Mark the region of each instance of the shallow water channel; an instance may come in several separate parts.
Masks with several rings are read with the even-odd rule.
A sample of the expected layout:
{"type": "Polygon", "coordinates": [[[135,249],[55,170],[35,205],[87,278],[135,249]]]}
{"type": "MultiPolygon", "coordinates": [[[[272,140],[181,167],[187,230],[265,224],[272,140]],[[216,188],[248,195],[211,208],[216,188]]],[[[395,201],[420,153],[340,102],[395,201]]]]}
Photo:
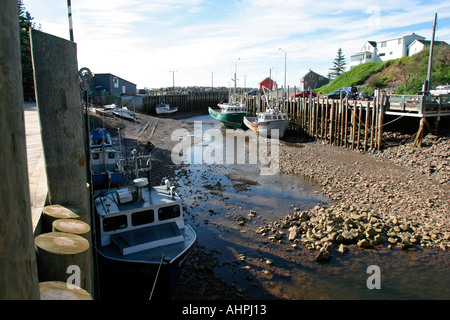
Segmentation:
{"type": "Polygon", "coordinates": [[[187,222],[193,226],[197,233],[199,243],[215,253],[219,261],[214,271],[226,281],[245,289],[244,295],[252,299],[450,299],[450,255],[441,249],[415,248],[409,250],[389,249],[385,246],[369,250],[361,250],[355,245],[349,246],[349,251],[342,255],[333,250],[333,259],[328,263],[322,264],[315,261],[316,251],[307,250],[299,243],[298,248],[291,248],[292,243],[285,239],[280,243],[267,241],[267,237],[257,234],[258,227],[283,217],[298,208],[305,210],[330,201],[321,195],[320,188],[300,177],[285,175],[260,175],[261,163],[250,164],[248,153],[257,152],[249,146],[244,151],[234,148],[235,154],[242,152],[247,154],[245,163],[235,164],[225,161],[215,163],[193,160],[194,155],[205,155],[205,148],[220,145],[220,139],[212,139],[209,133],[226,135],[226,131],[219,122],[207,115],[184,120],[193,127],[189,133],[194,143],[185,156],[186,167],[176,172],[177,191],[184,200],[187,222]],[[372,265],[379,266],[379,273],[375,274],[367,269],[372,265]],[[368,289],[373,283],[378,283],[380,289],[368,289]],[[255,213],[254,218],[248,216],[252,209],[255,213]],[[194,121],[198,126],[194,130],[194,121]],[[198,125],[201,120],[201,131],[198,125]]]}

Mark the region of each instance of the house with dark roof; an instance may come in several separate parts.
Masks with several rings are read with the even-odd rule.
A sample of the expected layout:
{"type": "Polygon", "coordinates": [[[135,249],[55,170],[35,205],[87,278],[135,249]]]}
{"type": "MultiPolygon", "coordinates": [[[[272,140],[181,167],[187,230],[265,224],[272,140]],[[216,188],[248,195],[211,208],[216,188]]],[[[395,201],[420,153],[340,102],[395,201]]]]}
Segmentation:
{"type": "Polygon", "coordinates": [[[309,69],[309,70],[300,80],[300,89],[301,91],[312,90],[316,88],[318,88],[329,83],[330,80],[328,78],[321,75],[309,69]]]}
{"type": "Polygon", "coordinates": [[[132,95],[136,95],[137,89],[136,84],[114,75],[110,73],[96,73],[91,80],[90,85],[90,91],[103,91],[108,92],[114,95],[125,95],[127,96],[132,95]]]}

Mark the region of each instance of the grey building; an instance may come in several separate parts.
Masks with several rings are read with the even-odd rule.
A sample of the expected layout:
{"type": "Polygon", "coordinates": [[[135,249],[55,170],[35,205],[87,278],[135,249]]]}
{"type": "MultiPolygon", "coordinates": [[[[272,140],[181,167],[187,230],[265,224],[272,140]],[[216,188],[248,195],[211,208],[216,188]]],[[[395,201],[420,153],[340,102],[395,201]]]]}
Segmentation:
{"type": "Polygon", "coordinates": [[[304,91],[313,89],[318,88],[329,83],[329,79],[328,78],[316,73],[310,69],[300,80],[300,90],[304,91]]]}
{"type": "Polygon", "coordinates": [[[90,86],[90,90],[94,91],[99,90],[104,90],[112,94],[128,95],[135,95],[137,89],[135,84],[124,79],[109,73],[97,73],[91,80],[90,86]]]}

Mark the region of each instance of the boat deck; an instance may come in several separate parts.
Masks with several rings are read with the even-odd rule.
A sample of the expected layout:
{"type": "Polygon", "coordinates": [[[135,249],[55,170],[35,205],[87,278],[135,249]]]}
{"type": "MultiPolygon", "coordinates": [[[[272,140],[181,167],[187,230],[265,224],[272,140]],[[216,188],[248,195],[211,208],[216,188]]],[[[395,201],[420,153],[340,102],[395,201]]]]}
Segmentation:
{"type": "MultiPolygon", "coordinates": [[[[196,240],[196,234],[190,225],[186,225],[184,229],[179,229],[180,235],[183,239],[183,241],[181,241],[140,251],[125,255],[123,255],[112,245],[101,246],[98,251],[104,256],[110,259],[125,261],[146,263],[153,264],[157,264],[161,263],[162,259],[170,263],[176,259],[192,246],[196,240]]],[[[138,238],[132,241],[140,241],[138,238]]],[[[161,231],[164,232],[168,230],[161,231]]]]}

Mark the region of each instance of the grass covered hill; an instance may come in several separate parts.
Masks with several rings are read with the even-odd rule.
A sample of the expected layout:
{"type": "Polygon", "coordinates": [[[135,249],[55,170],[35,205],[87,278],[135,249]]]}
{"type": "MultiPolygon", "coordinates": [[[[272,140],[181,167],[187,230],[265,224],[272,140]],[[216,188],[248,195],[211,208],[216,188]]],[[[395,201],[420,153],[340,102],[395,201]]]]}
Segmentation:
{"type": "MultiPolygon", "coordinates": [[[[351,86],[357,86],[359,89],[371,95],[376,88],[386,89],[389,93],[404,94],[414,94],[422,90],[422,86],[427,75],[429,50],[428,48],[412,56],[387,61],[367,63],[359,65],[341,75],[326,85],[316,89],[314,91],[326,94],[344,87],[351,86]]],[[[450,45],[443,44],[434,48],[431,81],[432,88],[441,85],[450,83],[450,45]]]]}

